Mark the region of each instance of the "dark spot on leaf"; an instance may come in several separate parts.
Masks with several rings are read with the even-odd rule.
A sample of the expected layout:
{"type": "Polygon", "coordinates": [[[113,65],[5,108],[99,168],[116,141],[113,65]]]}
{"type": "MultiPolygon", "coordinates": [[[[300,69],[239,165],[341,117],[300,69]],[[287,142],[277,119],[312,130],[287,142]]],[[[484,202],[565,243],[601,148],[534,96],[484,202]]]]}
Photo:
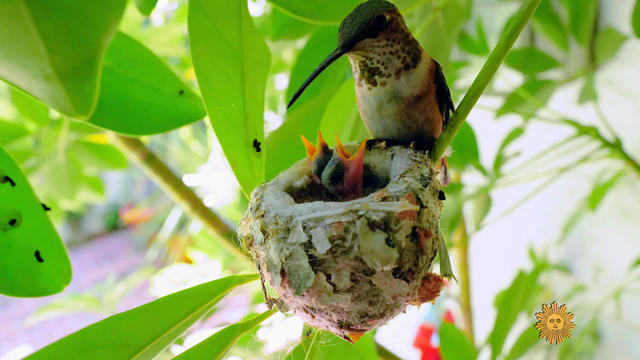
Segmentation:
{"type": "Polygon", "coordinates": [[[34,255],[35,255],[36,260],[41,263],[45,261],[44,260],[41,256],[39,250],[36,250],[34,255]]]}
{"type": "Polygon", "coordinates": [[[46,204],[42,203],[41,204],[44,210],[48,212],[49,211],[51,211],[51,207],[50,209],[46,204]]]}
{"type": "Polygon", "coordinates": [[[182,89],[180,90],[179,90],[178,94],[180,95],[184,95],[185,91],[182,89]]]}
{"type": "Polygon", "coordinates": [[[16,184],[15,183],[9,176],[4,176],[0,181],[0,183],[5,183],[9,182],[9,184],[13,187],[15,187],[16,184]]]}
{"type": "Polygon", "coordinates": [[[9,225],[13,227],[14,226],[16,225],[18,221],[16,220],[18,219],[10,219],[8,223],[9,225]]]}
{"type": "Polygon", "coordinates": [[[257,140],[259,139],[254,139],[252,145],[256,151],[257,152],[261,152],[261,143],[257,140]]]}
{"type": "Polygon", "coordinates": [[[439,200],[443,201],[446,200],[446,196],[444,192],[445,191],[440,190],[438,196],[439,200]]]}

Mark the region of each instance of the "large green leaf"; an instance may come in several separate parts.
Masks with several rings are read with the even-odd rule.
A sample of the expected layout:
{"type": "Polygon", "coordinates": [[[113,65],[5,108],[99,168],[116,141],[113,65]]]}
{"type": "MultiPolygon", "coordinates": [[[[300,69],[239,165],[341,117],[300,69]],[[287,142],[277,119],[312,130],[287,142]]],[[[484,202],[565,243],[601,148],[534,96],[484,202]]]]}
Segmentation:
{"type": "Polygon", "coordinates": [[[7,152],[0,146],[0,254],[0,293],[12,296],[29,297],[50,295],[62,291],[71,280],[71,266],[64,245],[47,215],[43,206],[37,198],[27,179],[19,167],[7,152]]]}
{"type": "Polygon", "coordinates": [[[507,360],[517,360],[522,358],[524,354],[534,346],[540,342],[540,338],[538,332],[532,324],[524,330],[513,345],[504,359],[507,360]]]}
{"type": "Polygon", "coordinates": [[[507,96],[503,105],[497,110],[496,114],[498,117],[513,113],[519,114],[526,119],[533,117],[538,110],[543,107],[553,94],[557,87],[557,83],[551,80],[532,80],[525,83],[507,96]]]}
{"type": "Polygon", "coordinates": [[[82,140],[78,140],[71,144],[69,148],[69,151],[73,152],[78,159],[83,162],[84,168],[90,172],[96,172],[104,170],[115,170],[127,168],[128,164],[126,157],[115,147],[111,145],[98,143],[82,140]]]}
{"type": "Polygon", "coordinates": [[[158,0],[135,0],[135,4],[138,9],[140,13],[147,16],[151,14],[151,13],[155,7],[158,0]]]}
{"type": "Polygon", "coordinates": [[[467,335],[461,331],[454,325],[447,322],[442,322],[439,332],[441,350],[442,358],[445,360],[472,360],[476,359],[476,351],[471,341],[467,335]]]}
{"type": "Polygon", "coordinates": [[[321,132],[325,135],[327,140],[331,143],[333,134],[337,134],[342,142],[359,142],[366,138],[369,134],[360,117],[356,104],[355,84],[354,81],[345,81],[335,94],[328,104],[321,121],[320,128],[321,132]]]}
{"type": "Polygon", "coordinates": [[[635,5],[634,8],[632,18],[632,25],[635,35],[640,38],[640,0],[637,0],[635,5]]]}
{"type": "Polygon", "coordinates": [[[86,118],[93,112],[97,99],[102,60],[109,43],[115,33],[127,0],[109,0],[94,2],[71,0],[43,1],[15,0],[5,0],[0,3],[0,22],[3,26],[0,35],[0,78],[29,93],[60,112],[78,118],[86,118]]]}
{"type": "Polygon", "coordinates": [[[50,122],[49,112],[49,108],[45,105],[31,96],[13,87],[11,89],[11,98],[14,105],[21,117],[21,118],[38,126],[45,126],[50,122]]]}
{"type": "Polygon", "coordinates": [[[270,37],[272,41],[297,39],[309,33],[318,26],[304,21],[302,21],[287,14],[277,8],[273,8],[270,15],[271,27],[270,37]]]}
{"type": "Polygon", "coordinates": [[[286,360],[311,360],[334,359],[378,360],[378,356],[372,332],[363,335],[354,345],[330,332],[316,329],[308,325],[304,326],[301,342],[287,355],[286,360]]]}
{"type": "Polygon", "coordinates": [[[85,360],[98,359],[122,360],[137,359],[152,359],[205,314],[229,292],[235,287],[257,279],[258,275],[236,275],[213,281],[171,294],[136,308],[110,317],[78,331],[42,349],[26,358],[31,360],[38,359],[81,359],[85,360]]]}
{"type": "MultiPolygon", "coordinates": [[[[295,162],[305,157],[305,151],[300,139],[301,134],[310,139],[315,139],[324,113],[330,101],[343,83],[350,75],[350,70],[347,58],[341,58],[329,67],[314,80],[298,100],[289,110],[282,126],[271,133],[267,139],[267,164],[266,174],[268,180],[272,178],[295,162]]],[[[287,94],[287,101],[297,89],[327,55],[335,48],[337,40],[337,29],[333,27],[324,27],[313,34],[299,54],[297,61],[293,68],[287,94]]]]}
{"type": "Polygon", "coordinates": [[[550,70],[559,66],[560,64],[557,60],[544,52],[534,47],[524,47],[517,49],[513,49],[507,56],[505,60],[506,65],[525,74],[530,75],[550,70]]]}
{"type": "Polygon", "coordinates": [[[491,358],[496,359],[501,352],[506,338],[516,320],[519,313],[525,310],[527,303],[534,292],[536,287],[539,275],[543,269],[543,265],[536,265],[531,272],[519,271],[511,285],[497,296],[495,304],[497,311],[494,327],[487,341],[491,346],[491,358]]]}
{"type": "Polygon", "coordinates": [[[521,137],[524,133],[524,128],[520,127],[517,127],[510,131],[502,142],[496,154],[493,167],[494,174],[496,174],[496,176],[500,176],[502,172],[502,167],[510,160],[515,156],[507,153],[508,148],[511,143],[521,137]]]}
{"type": "Polygon", "coordinates": [[[328,25],[337,25],[363,0],[308,0],[304,1],[296,0],[268,0],[277,8],[291,16],[307,22],[328,25]]]}
{"type": "Polygon", "coordinates": [[[110,130],[129,135],[149,135],[169,131],[202,119],[206,114],[200,98],[193,92],[179,78],[164,62],[143,45],[120,31],[112,42],[105,57],[100,94],[97,107],[89,122],[93,124],[110,130]]]}
{"type": "Polygon", "coordinates": [[[602,65],[614,58],[625,41],[627,37],[611,26],[607,28],[600,30],[596,36],[595,43],[595,51],[596,61],[598,65],[602,65]]]}
{"type": "Polygon", "coordinates": [[[9,143],[24,136],[28,134],[29,132],[26,127],[18,123],[8,121],[0,119],[0,145],[9,143]]]}
{"type": "Polygon", "coordinates": [[[599,4],[599,0],[563,0],[568,12],[570,29],[578,43],[584,47],[588,46],[590,40],[597,21],[599,4]]]}
{"type": "Polygon", "coordinates": [[[246,1],[236,0],[231,1],[217,0],[191,0],[189,6],[188,27],[192,57],[197,78],[212,125],[225,154],[246,196],[265,180],[265,168],[263,114],[266,81],[271,59],[269,49],[257,30],[248,12],[246,1]]]}
{"type": "Polygon", "coordinates": [[[273,310],[268,310],[263,313],[252,317],[248,319],[228,326],[181,354],[174,358],[181,360],[222,359],[228,350],[236,343],[239,338],[253,329],[276,312],[273,310]]]}
{"type": "Polygon", "coordinates": [[[569,47],[569,42],[566,29],[551,0],[543,0],[540,4],[533,18],[533,25],[535,29],[543,34],[562,50],[568,51],[569,47]]]}
{"type": "Polygon", "coordinates": [[[456,136],[452,141],[451,146],[453,150],[453,154],[448,159],[448,164],[454,169],[458,171],[463,171],[469,166],[475,167],[484,173],[484,170],[479,160],[479,152],[475,134],[471,126],[466,122],[465,122],[456,136]]]}

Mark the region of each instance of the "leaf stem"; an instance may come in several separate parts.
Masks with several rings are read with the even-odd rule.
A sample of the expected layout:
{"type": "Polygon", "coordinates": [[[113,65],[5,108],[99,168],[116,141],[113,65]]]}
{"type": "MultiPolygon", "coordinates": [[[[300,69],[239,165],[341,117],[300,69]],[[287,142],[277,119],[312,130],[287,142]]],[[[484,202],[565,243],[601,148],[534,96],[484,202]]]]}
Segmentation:
{"type": "Polygon", "coordinates": [[[460,223],[453,236],[454,254],[455,254],[460,290],[459,301],[463,319],[464,329],[470,337],[472,343],[474,342],[473,321],[471,299],[471,290],[469,268],[469,247],[468,236],[464,219],[462,217],[460,223]]]}
{"type": "Polygon", "coordinates": [[[440,159],[451,142],[464,123],[466,119],[500,66],[524,27],[532,16],[542,0],[525,0],[520,9],[513,15],[508,24],[504,34],[503,34],[478,75],[450,120],[446,128],[436,142],[432,154],[432,158],[436,160],[440,159]]]}
{"type": "Polygon", "coordinates": [[[194,191],[185,185],[180,178],[175,175],[170,168],[138,139],[116,135],[112,135],[113,143],[139,165],[142,170],[193,218],[197,219],[210,231],[219,236],[223,245],[241,261],[248,265],[253,266],[248,254],[243,250],[236,240],[238,235],[226,222],[204,204],[194,191]]]}

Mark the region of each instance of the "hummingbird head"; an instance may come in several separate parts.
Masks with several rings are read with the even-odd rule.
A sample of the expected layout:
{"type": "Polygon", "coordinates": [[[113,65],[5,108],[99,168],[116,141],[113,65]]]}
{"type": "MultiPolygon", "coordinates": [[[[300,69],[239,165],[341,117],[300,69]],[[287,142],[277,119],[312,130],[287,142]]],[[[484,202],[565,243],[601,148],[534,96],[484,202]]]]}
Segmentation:
{"type": "MultiPolygon", "coordinates": [[[[412,50],[405,45],[409,43],[413,47],[417,46],[418,54],[414,51],[404,60],[413,62],[419,62],[419,45],[408,30],[398,9],[395,5],[385,0],[369,0],[356,7],[341,23],[338,33],[338,43],[336,49],[329,54],[300,87],[289,102],[288,107],[291,107],[301,94],[314,79],[331,64],[343,55],[348,54],[359,55],[366,59],[366,65],[371,68],[373,58],[381,56],[396,57],[400,59],[412,50]]],[[[382,67],[380,71],[376,70],[379,74],[383,69],[382,67]]]]}

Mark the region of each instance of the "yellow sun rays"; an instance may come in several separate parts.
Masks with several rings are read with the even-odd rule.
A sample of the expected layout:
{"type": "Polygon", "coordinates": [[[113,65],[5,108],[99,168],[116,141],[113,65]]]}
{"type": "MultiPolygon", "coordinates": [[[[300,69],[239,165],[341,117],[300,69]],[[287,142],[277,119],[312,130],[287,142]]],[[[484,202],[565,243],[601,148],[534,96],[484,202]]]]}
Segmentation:
{"type": "Polygon", "coordinates": [[[538,321],[534,327],[539,331],[539,337],[544,339],[552,344],[558,344],[571,337],[571,330],[575,328],[575,324],[572,320],[574,319],[574,314],[567,312],[567,308],[565,304],[559,306],[555,300],[550,305],[544,304],[542,306],[542,311],[535,314],[538,321]]]}

